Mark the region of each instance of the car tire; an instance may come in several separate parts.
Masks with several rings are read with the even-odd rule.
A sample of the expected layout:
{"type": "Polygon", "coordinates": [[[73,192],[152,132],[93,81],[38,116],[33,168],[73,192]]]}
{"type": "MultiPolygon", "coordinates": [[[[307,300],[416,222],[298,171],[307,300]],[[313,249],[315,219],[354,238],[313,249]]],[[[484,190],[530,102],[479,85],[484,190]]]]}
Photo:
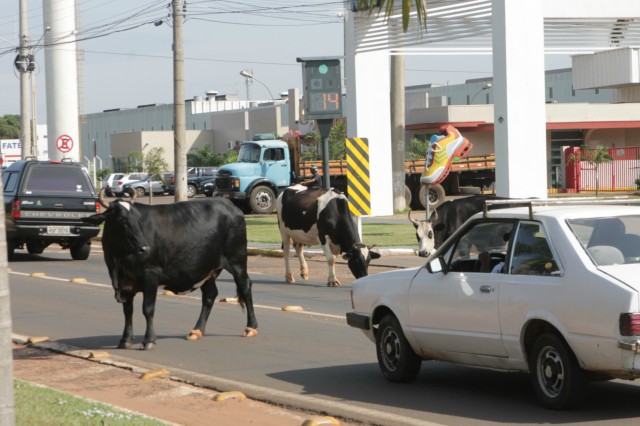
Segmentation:
{"type": "Polygon", "coordinates": [[[140,187],[136,187],[138,188],[135,188],[135,192],[137,193],[137,197],[144,197],[146,194],[144,188],[140,187]]]}
{"type": "Polygon", "coordinates": [[[73,260],[87,260],[90,254],[90,245],[89,241],[85,240],[80,240],[71,246],[70,249],[71,256],[73,260]]]}
{"type": "Polygon", "coordinates": [[[587,378],[586,374],[580,367],[572,351],[562,339],[553,334],[543,334],[534,343],[529,361],[529,367],[535,393],[538,399],[546,408],[555,409],[566,409],[574,407],[583,399],[586,393],[587,378]]]}
{"type": "Polygon", "coordinates": [[[385,378],[391,382],[411,382],[418,374],[423,360],[417,356],[409,344],[396,317],[392,314],[388,314],[380,321],[376,337],[376,349],[379,366],[385,378]]]}
{"type": "Polygon", "coordinates": [[[193,185],[187,185],[187,196],[188,198],[192,198],[196,195],[197,191],[196,187],[193,185]]]}
{"type": "Polygon", "coordinates": [[[273,190],[266,186],[258,186],[253,189],[250,194],[249,204],[252,211],[258,214],[268,214],[272,213],[275,207],[275,194],[273,190]]]}
{"type": "Polygon", "coordinates": [[[46,246],[42,241],[32,240],[26,242],[26,244],[27,250],[29,254],[42,254],[46,246]]]}

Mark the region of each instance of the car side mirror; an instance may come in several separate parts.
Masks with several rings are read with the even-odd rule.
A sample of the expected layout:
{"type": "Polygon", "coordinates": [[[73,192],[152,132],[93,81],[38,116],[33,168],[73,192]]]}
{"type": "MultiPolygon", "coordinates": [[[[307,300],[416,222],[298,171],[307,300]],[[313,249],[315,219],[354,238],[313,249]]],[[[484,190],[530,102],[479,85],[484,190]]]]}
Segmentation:
{"type": "Polygon", "coordinates": [[[437,257],[432,259],[426,264],[426,266],[427,270],[431,273],[436,273],[441,272],[445,274],[446,275],[448,271],[447,270],[446,263],[445,263],[443,258],[441,257],[437,257]]]}

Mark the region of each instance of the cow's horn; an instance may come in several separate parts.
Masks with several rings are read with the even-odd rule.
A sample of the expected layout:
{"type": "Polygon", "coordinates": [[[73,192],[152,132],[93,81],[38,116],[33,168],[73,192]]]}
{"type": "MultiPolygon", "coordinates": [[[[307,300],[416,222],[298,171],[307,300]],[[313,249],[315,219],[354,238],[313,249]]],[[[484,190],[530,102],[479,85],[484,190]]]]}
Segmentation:
{"type": "Polygon", "coordinates": [[[107,209],[111,206],[108,204],[107,204],[104,198],[105,194],[106,188],[103,187],[100,191],[98,195],[98,200],[101,206],[102,206],[106,209],[107,209]]]}
{"type": "Polygon", "coordinates": [[[409,209],[408,213],[408,217],[411,222],[417,227],[419,225],[419,221],[416,220],[411,217],[411,209],[409,209]]]}

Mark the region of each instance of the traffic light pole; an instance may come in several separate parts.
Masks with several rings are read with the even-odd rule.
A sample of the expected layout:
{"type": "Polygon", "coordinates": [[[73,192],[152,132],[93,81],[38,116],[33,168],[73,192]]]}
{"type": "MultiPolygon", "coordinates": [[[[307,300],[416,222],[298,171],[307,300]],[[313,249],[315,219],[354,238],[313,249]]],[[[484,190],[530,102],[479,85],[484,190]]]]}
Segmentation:
{"type": "Polygon", "coordinates": [[[316,121],[319,129],[320,135],[322,138],[322,156],[323,178],[323,188],[330,189],[329,153],[328,137],[333,124],[333,119],[317,119],[316,121]]]}

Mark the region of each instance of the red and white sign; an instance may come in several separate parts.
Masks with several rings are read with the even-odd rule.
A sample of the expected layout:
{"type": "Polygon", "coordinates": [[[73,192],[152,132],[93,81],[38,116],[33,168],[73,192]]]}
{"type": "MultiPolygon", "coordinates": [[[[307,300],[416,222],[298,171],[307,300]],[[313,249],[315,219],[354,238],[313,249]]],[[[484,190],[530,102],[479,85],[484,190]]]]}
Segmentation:
{"type": "Polygon", "coordinates": [[[67,153],[71,151],[74,145],[73,140],[69,135],[63,134],[57,138],[56,142],[56,146],[59,151],[63,153],[67,153]]]}

